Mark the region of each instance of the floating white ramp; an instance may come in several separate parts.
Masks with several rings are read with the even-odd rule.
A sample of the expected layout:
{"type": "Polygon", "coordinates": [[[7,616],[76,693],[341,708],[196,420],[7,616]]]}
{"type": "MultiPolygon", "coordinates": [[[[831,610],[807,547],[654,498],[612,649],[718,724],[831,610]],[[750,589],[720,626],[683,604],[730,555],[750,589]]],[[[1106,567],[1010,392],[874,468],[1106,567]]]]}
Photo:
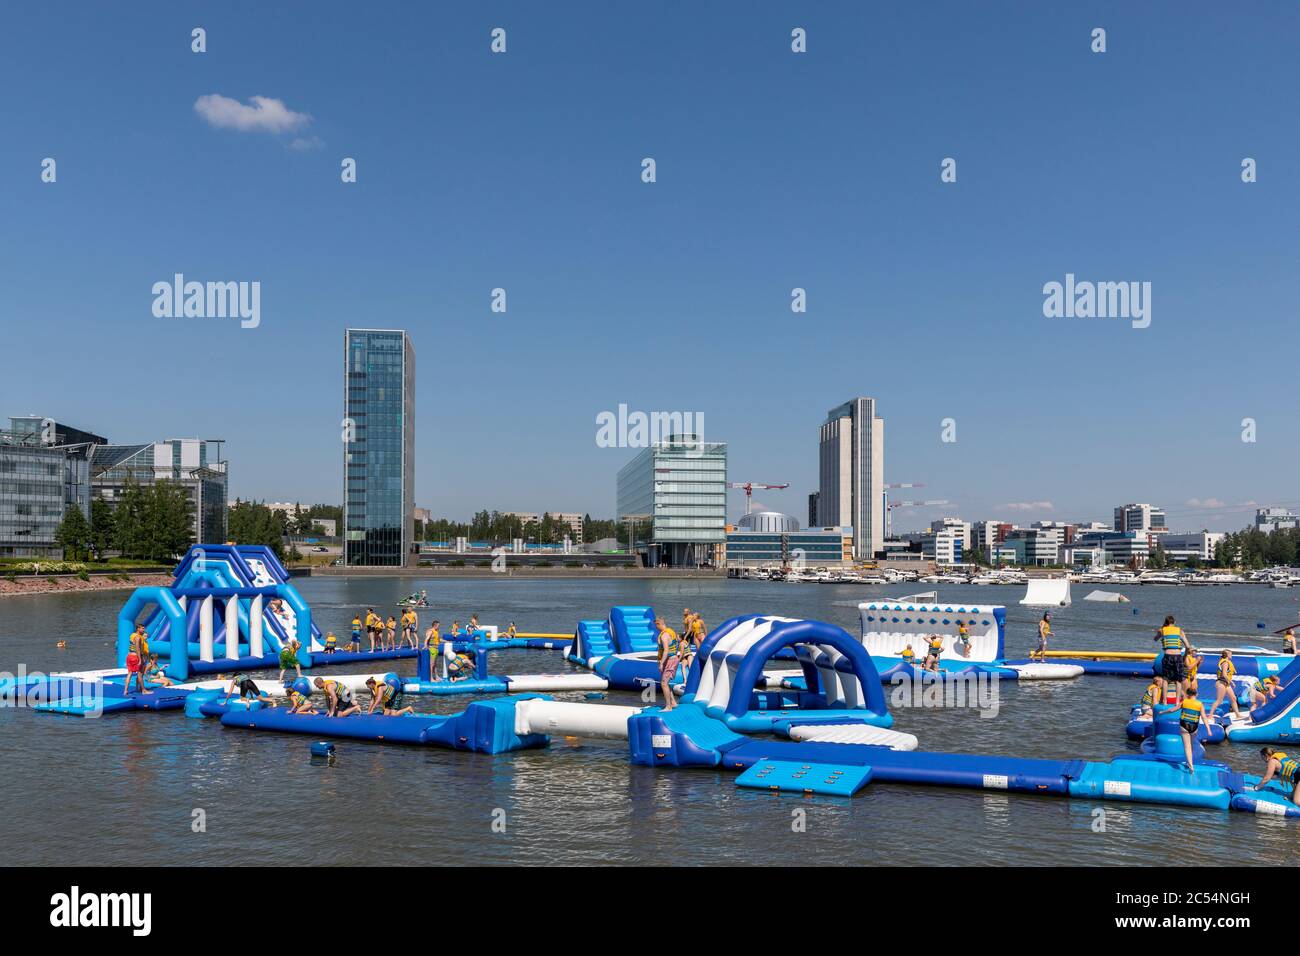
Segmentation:
{"type": "Polygon", "coordinates": [[[1124,595],[1117,592],[1111,592],[1100,590],[1094,590],[1085,596],[1083,600],[1090,601],[1118,603],[1128,602],[1130,599],[1124,595]]]}
{"type": "Polygon", "coordinates": [[[1071,604],[1070,583],[1067,578],[1032,578],[1028,580],[1026,593],[1019,603],[1023,605],[1045,607],[1067,606],[1071,604]]]}

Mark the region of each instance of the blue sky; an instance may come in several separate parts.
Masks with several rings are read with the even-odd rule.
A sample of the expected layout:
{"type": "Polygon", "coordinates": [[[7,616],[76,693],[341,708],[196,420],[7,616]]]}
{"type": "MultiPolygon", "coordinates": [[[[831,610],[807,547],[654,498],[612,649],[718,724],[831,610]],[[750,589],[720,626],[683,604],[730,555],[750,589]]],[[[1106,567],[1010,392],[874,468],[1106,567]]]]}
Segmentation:
{"type": "Polygon", "coordinates": [[[456,518],[480,508],[614,512],[614,474],[634,452],[596,447],[596,414],[618,407],[703,413],[707,439],[729,442],[731,479],[793,483],[761,501],[802,518],[816,481],[816,428],[829,408],[859,393],[876,397],[886,421],[888,480],[926,483],[920,494],[956,504],[896,518],[896,530],[954,511],[965,517],[1104,519],[1124,500],[1164,504],[1176,529],[1240,528],[1258,504],[1299,503],[1295,378],[1300,137],[1286,95],[1300,85],[1293,45],[1300,14],[1283,4],[1082,4],[616,3],[29,4],[7,8],[0,43],[0,254],[5,266],[0,414],[39,413],[125,441],[224,436],[235,493],[260,499],[340,500],[341,337],[345,326],[408,328],[418,351],[417,503],[456,518]],[[234,320],[154,318],[150,287],[180,271],[189,279],[261,281],[261,326],[242,330],[234,320]],[[1070,272],[1085,280],[1152,282],[1152,323],[1044,318],[1042,286],[1070,272]],[[213,127],[194,107],[208,96],[272,98],[309,119],[284,132],[213,127]],[[508,53],[489,53],[489,30],[506,28],[508,53]],[[790,289],[808,289],[808,313],[790,313],[790,289]],[[808,54],[790,53],[791,28],[808,30],[808,54]],[[358,183],[340,183],[341,158],[357,159],[358,183]],[[491,288],[507,289],[508,313],[489,311],[491,288]],[[192,27],[207,29],[208,53],[190,52],[192,27]],[[42,158],[57,159],[58,183],[40,182],[42,158]],[[958,182],[940,183],[942,158],[957,159],[958,182]],[[1241,183],[1242,158],[1257,159],[1259,182],[1241,183]],[[1090,52],[1090,30],[1107,29],[1107,53],[1090,52]],[[640,182],[645,156],[656,158],[658,182],[640,182]],[[943,418],[957,420],[957,442],[939,441],[943,418]],[[1257,420],[1257,442],[1240,441],[1244,417],[1257,420]]]}

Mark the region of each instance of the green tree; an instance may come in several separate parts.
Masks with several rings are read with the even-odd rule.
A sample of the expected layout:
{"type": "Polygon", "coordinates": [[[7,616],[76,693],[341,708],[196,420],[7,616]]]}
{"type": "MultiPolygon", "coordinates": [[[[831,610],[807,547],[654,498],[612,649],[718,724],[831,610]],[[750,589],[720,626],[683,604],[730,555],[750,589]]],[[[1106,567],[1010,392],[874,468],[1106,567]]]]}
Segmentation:
{"type": "Polygon", "coordinates": [[[141,557],[145,552],[144,530],[145,512],[145,496],[142,488],[133,480],[128,477],[114,511],[114,543],[118,551],[125,557],[141,557]]]}
{"type": "Polygon", "coordinates": [[[80,507],[74,505],[66,508],[63,519],[56,531],[55,540],[64,549],[65,555],[75,558],[85,557],[88,553],[92,540],[91,527],[80,507]]]}
{"type": "Polygon", "coordinates": [[[262,502],[247,502],[237,499],[228,516],[228,532],[230,539],[240,544],[253,544],[269,546],[282,561],[285,556],[283,542],[286,516],[279,512],[274,512],[262,502]]]}
{"type": "Polygon", "coordinates": [[[101,498],[95,498],[91,504],[91,535],[92,545],[98,557],[102,558],[115,541],[114,513],[112,506],[105,500],[101,498]]]}

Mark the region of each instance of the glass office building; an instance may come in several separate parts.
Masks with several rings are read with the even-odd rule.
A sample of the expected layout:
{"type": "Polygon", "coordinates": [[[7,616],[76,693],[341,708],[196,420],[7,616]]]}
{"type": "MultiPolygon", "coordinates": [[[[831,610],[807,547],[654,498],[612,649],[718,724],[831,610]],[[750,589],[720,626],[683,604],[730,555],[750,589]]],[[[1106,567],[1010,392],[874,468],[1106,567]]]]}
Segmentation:
{"type": "Polygon", "coordinates": [[[407,333],[400,330],[348,329],[345,333],[345,422],[344,563],[350,566],[401,566],[411,558],[414,548],[414,401],[415,353],[407,333]]]}
{"type": "Polygon", "coordinates": [[[30,416],[10,419],[9,428],[0,432],[0,557],[61,558],[64,554],[54,538],[68,508],[77,506],[89,520],[91,488],[90,460],[97,443],[106,441],[101,437],[48,420],[30,416]]]}
{"type": "Polygon", "coordinates": [[[227,540],[228,494],[228,464],[221,456],[221,440],[172,439],[164,441],[130,445],[106,444],[95,447],[92,459],[93,496],[116,507],[129,483],[146,487],[160,481],[172,482],[184,490],[189,500],[193,543],[220,544],[227,540]]]}
{"type": "Polygon", "coordinates": [[[705,443],[692,435],[674,435],[643,450],[617,474],[617,519],[635,524],[636,550],[643,555],[648,566],[692,567],[720,559],[726,540],[726,443],[705,443]]]}
{"type": "Polygon", "coordinates": [[[829,411],[819,430],[819,490],[817,494],[816,524],[831,527],[853,526],[856,556],[859,561],[869,561],[883,550],[887,519],[884,494],[884,421],[877,413],[875,400],[867,397],[857,397],[829,411]]]}
{"type": "Polygon", "coordinates": [[[736,528],[726,535],[726,560],[729,567],[760,567],[764,566],[841,568],[851,566],[853,550],[852,528],[797,529],[785,532],[777,532],[736,528]]]}

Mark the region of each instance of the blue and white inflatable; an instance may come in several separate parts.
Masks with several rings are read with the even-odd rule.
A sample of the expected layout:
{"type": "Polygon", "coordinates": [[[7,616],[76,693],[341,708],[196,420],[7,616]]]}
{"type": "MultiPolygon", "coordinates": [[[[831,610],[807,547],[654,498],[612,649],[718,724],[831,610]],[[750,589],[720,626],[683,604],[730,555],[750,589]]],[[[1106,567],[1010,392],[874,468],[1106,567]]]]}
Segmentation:
{"type": "Polygon", "coordinates": [[[892,721],[876,669],[862,645],[842,628],[821,622],[763,615],[734,617],[720,625],[702,642],[687,679],[681,704],[701,706],[708,716],[717,718],[735,731],[774,731],[794,723],[806,725],[813,722],[860,723],[889,727],[892,721]],[[792,650],[802,672],[802,689],[788,681],[786,690],[758,691],[758,684],[766,682],[764,668],[781,650],[792,650]]]}

